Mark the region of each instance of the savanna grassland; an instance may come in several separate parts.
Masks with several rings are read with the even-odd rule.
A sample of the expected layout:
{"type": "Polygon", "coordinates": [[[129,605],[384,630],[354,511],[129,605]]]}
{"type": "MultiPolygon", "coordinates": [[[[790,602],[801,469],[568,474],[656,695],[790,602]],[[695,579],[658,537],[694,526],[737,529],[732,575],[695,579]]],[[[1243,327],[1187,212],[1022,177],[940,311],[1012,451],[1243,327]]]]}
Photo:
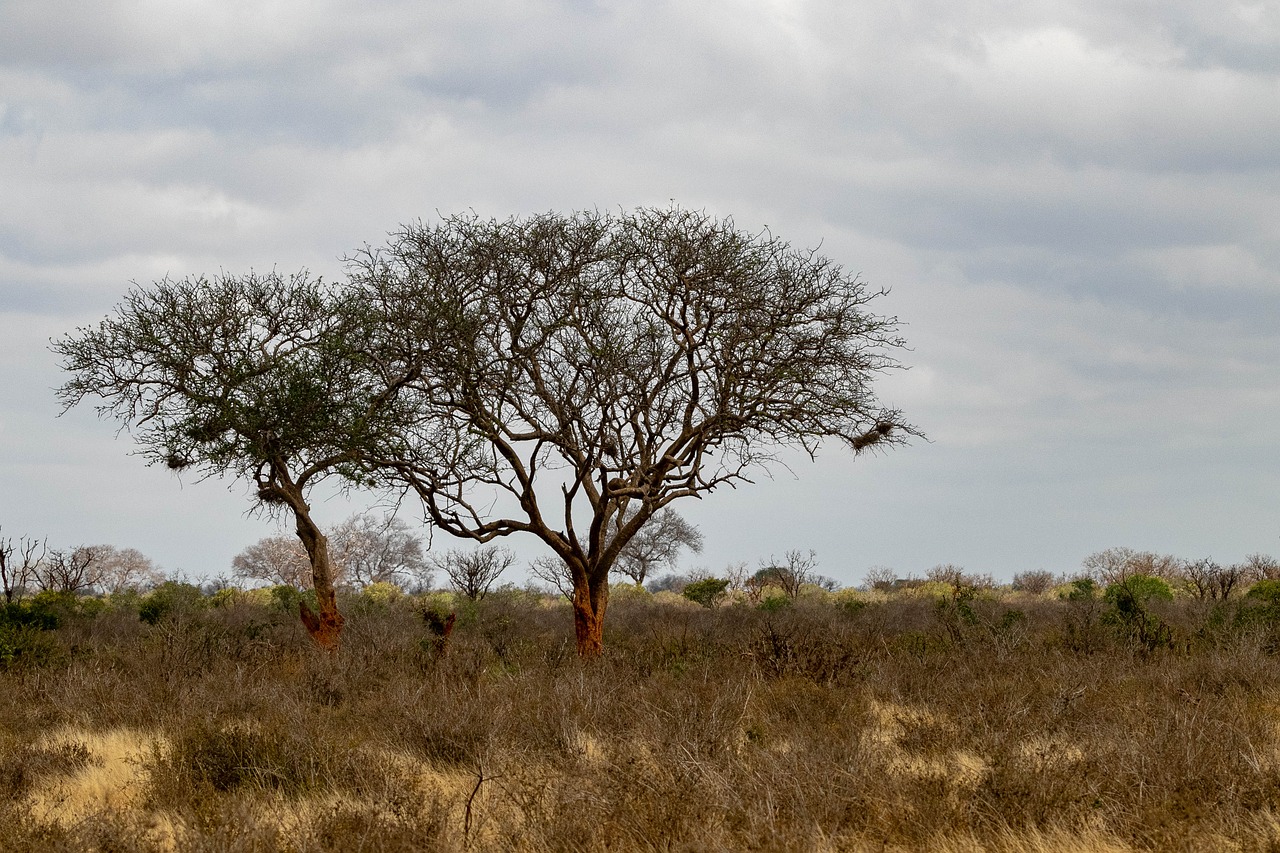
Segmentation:
{"type": "Polygon", "coordinates": [[[808,591],[799,597],[703,607],[675,596],[614,588],[602,658],[584,663],[574,653],[571,611],[564,601],[506,588],[474,604],[445,597],[350,595],[342,648],[331,655],[310,642],[286,596],[226,591],[207,596],[180,584],[110,600],[44,595],[7,609],[0,642],[0,850],[326,851],[883,850],[993,851],[1280,850],[1280,606],[1265,580],[1255,593],[1221,600],[1136,595],[1130,600],[1079,583],[1038,594],[940,584],[890,592],[808,591]],[[459,614],[452,634],[442,638],[438,614],[459,614]]]}

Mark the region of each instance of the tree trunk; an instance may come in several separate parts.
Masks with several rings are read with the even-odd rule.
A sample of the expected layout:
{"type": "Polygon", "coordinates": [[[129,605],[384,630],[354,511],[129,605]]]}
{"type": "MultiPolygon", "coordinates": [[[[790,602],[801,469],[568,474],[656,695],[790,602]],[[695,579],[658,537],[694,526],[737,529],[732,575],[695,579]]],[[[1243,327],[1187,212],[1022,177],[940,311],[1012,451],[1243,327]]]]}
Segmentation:
{"type": "Polygon", "coordinates": [[[305,601],[300,602],[300,618],[314,641],[323,648],[332,652],[337,650],[344,620],[337,607],[333,568],[329,556],[327,539],[310,518],[307,505],[303,502],[300,507],[294,506],[298,536],[308,554],[312,568],[312,578],[318,606],[318,613],[312,611],[305,601]]]}
{"type": "Polygon", "coordinates": [[[603,627],[608,598],[607,571],[602,582],[598,579],[593,581],[589,580],[585,585],[576,583],[572,601],[574,613],[576,639],[579,656],[584,659],[598,658],[603,652],[603,627]]]}

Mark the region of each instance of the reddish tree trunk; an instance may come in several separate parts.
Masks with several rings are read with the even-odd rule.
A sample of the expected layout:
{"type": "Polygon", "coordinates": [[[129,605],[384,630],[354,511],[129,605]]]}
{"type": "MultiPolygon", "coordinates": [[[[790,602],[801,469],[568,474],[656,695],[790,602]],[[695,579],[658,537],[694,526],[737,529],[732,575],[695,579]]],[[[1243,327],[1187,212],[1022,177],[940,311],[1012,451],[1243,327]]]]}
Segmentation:
{"type": "Polygon", "coordinates": [[[312,568],[312,578],[317,600],[318,612],[312,610],[305,601],[300,603],[300,619],[315,642],[330,653],[338,649],[344,618],[337,608],[333,569],[329,555],[326,538],[310,518],[308,505],[301,499],[301,495],[295,495],[291,501],[295,514],[297,534],[309,556],[312,568]]]}
{"type": "Polygon", "coordinates": [[[304,625],[315,642],[323,648],[331,652],[336,651],[339,644],[344,618],[337,608],[335,594],[331,586],[326,596],[317,591],[318,612],[313,611],[305,601],[300,601],[300,616],[304,625]]]}
{"type": "Polygon", "coordinates": [[[607,608],[608,594],[607,574],[604,583],[598,582],[576,585],[572,601],[574,614],[577,650],[581,658],[588,659],[599,657],[603,650],[603,629],[605,612],[607,608]]]}

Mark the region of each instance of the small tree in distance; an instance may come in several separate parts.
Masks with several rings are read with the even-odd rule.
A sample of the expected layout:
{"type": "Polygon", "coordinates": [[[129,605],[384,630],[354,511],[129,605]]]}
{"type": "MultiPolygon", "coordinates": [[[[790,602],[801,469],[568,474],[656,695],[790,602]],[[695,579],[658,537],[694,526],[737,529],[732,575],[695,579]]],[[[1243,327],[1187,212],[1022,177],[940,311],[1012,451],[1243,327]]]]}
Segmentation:
{"type": "Polygon", "coordinates": [[[100,580],[99,572],[100,568],[99,554],[95,548],[88,546],[79,546],[72,549],[57,549],[48,552],[43,560],[35,567],[33,579],[37,588],[44,592],[79,593],[92,589],[100,580]]]}
{"type": "Polygon", "coordinates": [[[454,590],[473,602],[478,601],[486,595],[492,585],[515,561],[515,554],[508,549],[495,546],[489,546],[471,550],[453,549],[432,559],[433,564],[448,577],[454,590]]]}
{"type": "Polygon", "coordinates": [[[10,538],[0,538],[0,584],[6,604],[12,604],[24,594],[28,586],[35,581],[36,571],[47,553],[47,543],[27,537],[19,537],[17,544],[10,538]]]}
{"type": "Polygon", "coordinates": [[[1058,581],[1053,572],[1045,570],[1033,570],[1016,573],[1013,577],[1011,586],[1013,590],[1036,595],[1044,594],[1053,588],[1058,581]]]}
{"type": "Polygon", "coordinates": [[[1124,581],[1128,577],[1135,574],[1164,579],[1176,579],[1181,571],[1181,562],[1175,557],[1147,551],[1139,551],[1125,547],[1116,547],[1097,552],[1086,557],[1081,564],[1088,574],[1104,586],[1124,581]]]}
{"type": "Polygon", "coordinates": [[[709,577],[698,580],[685,584],[682,594],[685,598],[695,602],[708,609],[713,608],[725,597],[729,584],[729,580],[709,577]]]}
{"type": "Polygon", "coordinates": [[[276,535],[262,538],[242,551],[233,558],[233,577],[238,581],[260,581],[275,585],[285,585],[303,589],[311,587],[311,565],[305,550],[296,537],[276,535]]]}
{"type": "Polygon", "coordinates": [[[681,550],[686,548],[694,553],[701,553],[704,542],[702,532],[669,507],[658,512],[620,550],[614,570],[630,579],[639,586],[643,586],[647,578],[654,572],[663,568],[673,568],[681,550]]]}
{"type": "Polygon", "coordinates": [[[429,585],[431,575],[430,566],[424,554],[424,541],[406,522],[393,516],[379,518],[369,513],[356,513],[333,529],[329,535],[332,556],[339,582],[361,587],[380,582],[403,585],[411,579],[419,585],[429,585]]]}
{"type": "Polygon", "coordinates": [[[118,548],[108,545],[92,546],[97,561],[95,587],[107,595],[117,594],[129,590],[136,590],[161,583],[164,579],[163,574],[153,561],[135,548],[118,548]]]}
{"type": "Polygon", "coordinates": [[[372,306],[380,339],[369,361],[403,377],[406,404],[418,413],[420,428],[386,447],[374,464],[387,488],[416,492],[437,529],[481,544],[516,532],[539,538],[568,573],[579,655],[590,657],[601,653],[610,577],[627,545],[670,503],[743,482],[778,459],[780,448],[797,448],[814,457],[825,439],[839,440],[855,453],[896,444],[915,432],[895,410],[881,405],[870,387],[875,377],[898,366],[892,352],[903,346],[894,319],[871,314],[866,307],[881,294],[819,254],[796,250],[767,232],[751,234],[706,214],[673,207],[609,214],[592,211],[496,221],[469,214],[402,228],[383,249],[371,249],[352,262],[351,276],[372,306]]]}
{"type": "Polygon", "coordinates": [[[891,591],[899,579],[897,570],[886,566],[879,565],[870,567],[864,576],[864,585],[867,590],[891,591]]]}
{"type": "MultiPolygon", "coordinates": [[[[762,595],[763,587],[772,586],[778,587],[787,598],[794,601],[798,598],[804,585],[816,582],[819,577],[814,570],[817,565],[816,551],[811,550],[806,553],[798,550],[787,551],[782,560],[772,557],[765,562],[749,583],[759,587],[762,595]]],[[[761,595],[755,595],[753,599],[758,599],[761,595]]]]}
{"type": "Polygon", "coordinates": [[[1242,565],[1248,579],[1253,581],[1270,580],[1280,580],[1280,560],[1262,553],[1255,553],[1246,556],[1242,565]]]}
{"type": "Polygon", "coordinates": [[[572,601],[574,586],[573,577],[569,568],[564,562],[553,556],[544,555],[534,559],[529,566],[529,572],[532,577],[546,585],[550,590],[572,601]]]}
{"type": "MultiPolygon", "coordinates": [[[[420,585],[430,584],[431,568],[423,553],[423,542],[406,523],[394,518],[381,518],[365,513],[356,513],[332,529],[328,537],[335,585],[362,587],[375,583],[390,583],[402,586],[409,578],[420,585]]],[[[233,577],[241,581],[257,581],[306,589],[312,587],[312,572],[309,557],[296,537],[276,535],[264,538],[246,548],[233,559],[233,577]]]]}

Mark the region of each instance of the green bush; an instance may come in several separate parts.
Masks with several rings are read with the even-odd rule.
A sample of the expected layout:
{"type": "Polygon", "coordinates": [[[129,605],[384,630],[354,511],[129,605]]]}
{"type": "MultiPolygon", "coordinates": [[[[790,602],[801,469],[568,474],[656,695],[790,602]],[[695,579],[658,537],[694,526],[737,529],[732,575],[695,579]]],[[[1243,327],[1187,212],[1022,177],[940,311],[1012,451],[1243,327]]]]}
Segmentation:
{"type": "Polygon", "coordinates": [[[843,612],[852,616],[869,607],[871,602],[861,593],[854,589],[841,589],[830,597],[835,606],[843,612]]]}
{"type": "Polygon", "coordinates": [[[1240,609],[1236,612],[1234,622],[1237,627],[1261,627],[1269,636],[1268,647],[1274,649],[1278,645],[1276,636],[1280,629],[1280,580],[1261,580],[1250,588],[1240,609]]]}
{"type": "Polygon", "coordinates": [[[1075,579],[1066,588],[1059,591],[1059,597],[1063,600],[1075,602],[1083,602],[1095,600],[1097,596],[1097,588],[1093,579],[1088,577],[1075,579]]]}
{"type": "Polygon", "coordinates": [[[685,587],[682,594],[687,599],[695,602],[706,608],[712,608],[724,598],[729,584],[728,580],[711,577],[689,583],[685,587]]]}
{"type": "Polygon", "coordinates": [[[45,629],[57,628],[65,620],[76,615],[80,610],[80,597],[74,593],[46,590],[38,593],[20,605],[28,612],[33,623],[38,621],[45,629]]]}
{"type": "Polygon", "coordinates": [[[792,604],[792,599],[783,594],[772,594],[765,597],[758,605],[758,609],[766,613],[776,613],[786,609],[792,604]]]}
{"type": "Polygon", "coordinates": [[[9,603],[0,608],[0,625],[25,626],[33,627],[39,630],[53,630],[59,626],[59,613],[48,607],[31,608],[30,603],[9,603]]]}
{"type": "Polygon", "coordinates": [[[0,671],[20,666],[41,666],[52,662],[57,656],[60,648],[54,635],[33,624],[23,624],[3,621],[0,625],[0,671]]]}
{"type": "Polygon", "coordinates": [[[295,616],[299,613],[299,603],[305,601],[313,611],[318,611],[318,606],[314,590],[310,589],[303,591],[291,585],[281,584],[269,588],[271,599],[271,609],[295,616]]]}
{"type": "Polygon", "coordinates": [[[1261,580],[1254,584],[1247,593],[1246,597],[1251,602],[1256,602],[1280,615],[1280,580],[1261,580]]]}
{"type": "Polygon", "coordinates": [[[139,608],[139,619],[149,624],[155,624],[168,615],[189,614],[206,608],[208,603],[200,589],[192,584],[176,581],[166,581],[150,592],[143,600],[139,608]]]}
{"type": "Polygon", "coordinates": [[[1155,601],[1172,601],[1174,596],[1169,584],[1158,578],[1141,574],[1134,574],[1107,587],[1103,599],[1110,607],[1104,618],[1122,633],[1149,650],[1161,646],[1169,646],[1172,641],[1172,631],[1166,623],[1150,611],[1150,604],[1155,601]]]}

